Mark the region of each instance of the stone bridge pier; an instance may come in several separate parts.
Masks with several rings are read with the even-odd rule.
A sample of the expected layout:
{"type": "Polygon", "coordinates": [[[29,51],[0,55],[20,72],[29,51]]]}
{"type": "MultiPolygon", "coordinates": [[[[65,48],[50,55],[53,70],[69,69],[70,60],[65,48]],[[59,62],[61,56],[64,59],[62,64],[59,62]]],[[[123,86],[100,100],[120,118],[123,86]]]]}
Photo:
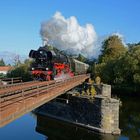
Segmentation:
{"type": "Polygon", "coordinates": [[[42,106],[36,110],[37,114],[42,115],[48,116],[65,122],[83,127],[88,129],[91,130],[102,133],[115,134],[120,134],[119,123],[119,100],[111,98],[111,85],[101,84],[99,85],[94,85],[95,88],[97,93],[94,97],[86,96],[79,94],[76,93],[79,92],[75,89],[70,91],[65,94],[65,97],[61,98],[59,97],[52,101],[42,106]]]}

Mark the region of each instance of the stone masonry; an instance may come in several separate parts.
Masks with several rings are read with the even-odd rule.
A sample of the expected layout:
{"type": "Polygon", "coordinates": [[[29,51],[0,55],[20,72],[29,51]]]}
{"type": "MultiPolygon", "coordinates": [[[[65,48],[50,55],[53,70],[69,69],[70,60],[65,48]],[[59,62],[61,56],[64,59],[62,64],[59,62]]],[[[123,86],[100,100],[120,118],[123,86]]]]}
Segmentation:
{"type": "Polygon", "coordinates": [[[52,101],[37,109],[37,113],[45,115],[64,121],[84,127],[93,130],[103,133],[118,134],[120,134],[119,123],[119,100],[118,100],[111,98],[111,86],[103,84],[99,85],[94,85],[97,92],[97,94],[94,98],[88,97],[90,96],[85,96],[73,94],[72,93],[71,91],[67,93],[67,97],[65,98],[63,102],[62,101],[57,99],[52,101]]]}

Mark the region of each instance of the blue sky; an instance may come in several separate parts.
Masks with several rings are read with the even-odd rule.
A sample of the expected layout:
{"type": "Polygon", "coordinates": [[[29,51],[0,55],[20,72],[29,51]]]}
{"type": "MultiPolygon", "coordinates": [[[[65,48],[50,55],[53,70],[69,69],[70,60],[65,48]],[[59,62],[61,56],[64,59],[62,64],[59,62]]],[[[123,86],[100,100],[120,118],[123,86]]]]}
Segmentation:
{"type": "Polygon", "coordinates": [[[92,23],[98,36],[105,36],[112,33],[117,32],[121,33],[124,37],[125,42],[128,43],[135,42],[135,43],[140,41],[140,1],[138,0],[0,0],[0,51],[8,51],[20,54],[28,55],[29,49],[36,49],[43,44],[40,35],[40,26],[41,22],[45,21],[51,18],[55,13],[57,11],[61,12],[63,16],[67,18],[74,15],[77,19],[80,25],[84,26],[84,25],[88,23],[92,23]]]}

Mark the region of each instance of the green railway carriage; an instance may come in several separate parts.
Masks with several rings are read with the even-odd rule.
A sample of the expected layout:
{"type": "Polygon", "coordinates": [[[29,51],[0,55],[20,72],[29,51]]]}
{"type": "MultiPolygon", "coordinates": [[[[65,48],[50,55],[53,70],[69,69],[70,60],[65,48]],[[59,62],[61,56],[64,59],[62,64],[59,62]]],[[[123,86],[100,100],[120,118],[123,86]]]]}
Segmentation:
{"type": "Polygon", "coordinates": [[[89,67],[89,65],[87,64],[72,58],[70,59],[71,69],[75,74],[75,75],[87,73],[87,71],[89,67]]]}

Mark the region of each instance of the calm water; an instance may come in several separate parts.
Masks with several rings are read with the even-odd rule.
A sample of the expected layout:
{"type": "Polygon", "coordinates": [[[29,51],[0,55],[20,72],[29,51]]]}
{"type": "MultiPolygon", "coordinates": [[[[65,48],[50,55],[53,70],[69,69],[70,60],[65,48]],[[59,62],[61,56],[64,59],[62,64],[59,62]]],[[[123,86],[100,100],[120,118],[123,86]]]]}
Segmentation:
{"type": "Polygon", "coordinates": [[[91,132],[84,129],[79,128],[54,120],[42,116],[38,116],[38,119],[36,119],[36,116],[30,113],[25,115],[6,126],[2,128],[0,128],[0,140],[140,140],[140,98],[128,98],[124,99],[123,97],[122,101],[122,105],[120,108],[120,127],[123,133],[119,136],[105,135],[101,135],[94,133],[91,132]]]}

